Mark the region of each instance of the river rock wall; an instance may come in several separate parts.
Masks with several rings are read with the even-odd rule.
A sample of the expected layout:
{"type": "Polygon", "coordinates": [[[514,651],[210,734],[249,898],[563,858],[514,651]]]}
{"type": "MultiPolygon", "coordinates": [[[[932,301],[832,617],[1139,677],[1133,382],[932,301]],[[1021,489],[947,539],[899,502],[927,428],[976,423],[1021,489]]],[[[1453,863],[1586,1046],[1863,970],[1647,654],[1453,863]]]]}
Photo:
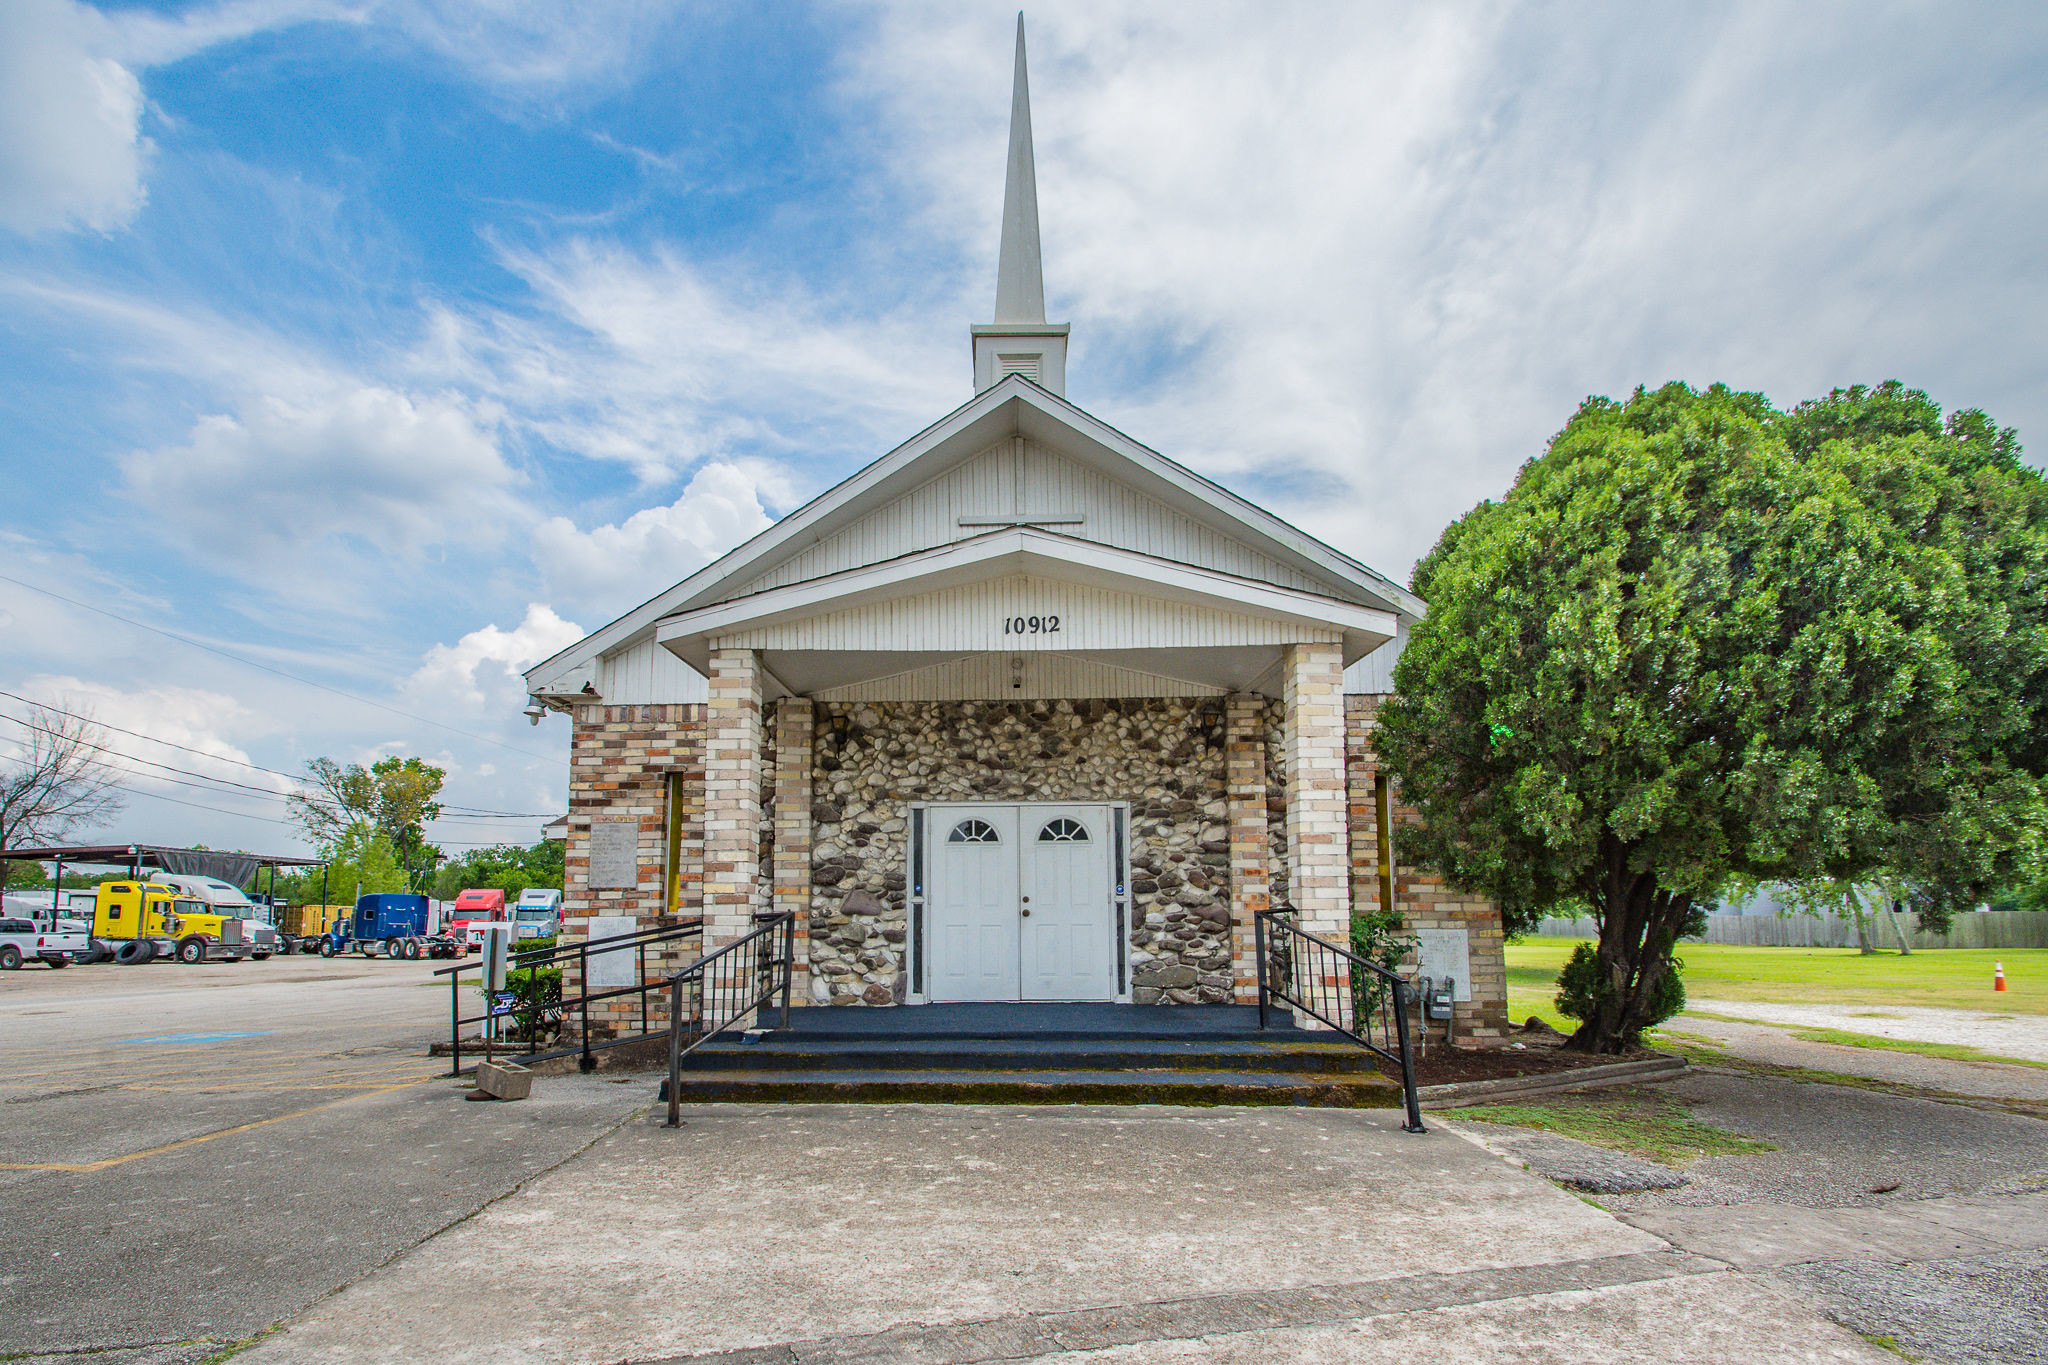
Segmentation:
{"type": "Polygon", "coordinates": [[[1005,702],[818,703],[815,714],[810,952],[813,998],[821,1004],[901,1004],[909,988],[906,954],[908,829],[911,804],[919,801],[1130,802],[1131,917],[1129,943],[1134,998],[1143,1004],[1228,1001],[1231,977],[1223,701],[1204,698],[1005,702]]]}

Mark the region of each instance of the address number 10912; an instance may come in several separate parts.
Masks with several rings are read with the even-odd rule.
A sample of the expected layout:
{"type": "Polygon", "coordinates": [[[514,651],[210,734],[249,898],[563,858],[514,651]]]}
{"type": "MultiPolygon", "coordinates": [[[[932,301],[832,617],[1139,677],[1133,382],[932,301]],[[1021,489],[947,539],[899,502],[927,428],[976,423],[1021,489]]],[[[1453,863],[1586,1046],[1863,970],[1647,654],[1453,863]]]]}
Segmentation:
{"type": "Polygon", "coordinates": [[[1003,632],[1006,636],[1051,633],[1058,633],[1061,629],[1061,617],[1057,615],[1034,616],[1005,617],[1003,624],[1003,632]]]}

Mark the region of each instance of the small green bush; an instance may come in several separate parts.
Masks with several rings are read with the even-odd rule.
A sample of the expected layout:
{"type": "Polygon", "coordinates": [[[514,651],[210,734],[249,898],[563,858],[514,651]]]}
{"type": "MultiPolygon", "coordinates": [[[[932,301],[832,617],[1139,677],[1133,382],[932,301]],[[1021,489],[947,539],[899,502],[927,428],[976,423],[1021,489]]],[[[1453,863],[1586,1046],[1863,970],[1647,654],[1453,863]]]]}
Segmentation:
{"type": "MultiPolygon", "coordinates": [[[[1403,922],[1400,912],[1354,911],[1350,923],[1350,948],[1367,961],[1391,971],[1417,950],[1417,938],[1400,934],[1403,922]]],[[[1356,973],[1352,981],[1354,1017],[1363,1029],[1385,1003],[1391,988],[1375,974],[1356,973]]]]}
{"type": "MultiPolygon", "coordinates": [[[[1600,968],[1596,946],[1589,942],[1578,943],[1559,975],[1555,1004],[1559,1011],[1569,1017],[1585,1022],[1597,1016],[1603,1001],[1613,994],[1600,968]]],[[[1646,1026],[1654,1026],[1683,1011],[1688,1000],[1681,977],[1682,961],[1674,957],[1649,1002],[1651,1017],[1645,1021],[1646,1026]]],[[[1624,1040],[1630,1043],[1639,1042],[1639,1034],[1624,1040]]]]}

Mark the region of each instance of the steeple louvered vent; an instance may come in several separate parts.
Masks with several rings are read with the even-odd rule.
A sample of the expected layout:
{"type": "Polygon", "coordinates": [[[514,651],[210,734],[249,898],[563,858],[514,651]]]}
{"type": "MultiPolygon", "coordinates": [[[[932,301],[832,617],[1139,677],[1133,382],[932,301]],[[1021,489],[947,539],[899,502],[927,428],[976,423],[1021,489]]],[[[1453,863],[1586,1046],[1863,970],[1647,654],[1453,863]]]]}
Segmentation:
{"type": "Polygon", "coordinates": [[[1043,357],[1041,353],[1000,353],[997,357],[997,378],[1014,374],[1019,375],[1036,383],[1041,381],[1041,372],[1043,357]]]}

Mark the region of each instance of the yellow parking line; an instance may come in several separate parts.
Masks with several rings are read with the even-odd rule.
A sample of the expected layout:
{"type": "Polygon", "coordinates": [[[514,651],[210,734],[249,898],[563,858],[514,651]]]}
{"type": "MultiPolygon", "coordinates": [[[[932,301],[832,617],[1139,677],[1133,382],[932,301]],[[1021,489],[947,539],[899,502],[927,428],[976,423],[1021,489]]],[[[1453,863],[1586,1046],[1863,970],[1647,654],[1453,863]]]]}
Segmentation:
{"type": "Polygon", "coordinates": [[[146,1157],[161,1154],[311,1114],[371,1094],[387,1093],[421,1083],[415,1080],[353,1095],[290,1113],[228,1128],[117,1157],[86,1163],[0,1163],[0,1170],[42,1170],[75,1173],[92,1173],[146,1157]]]}

